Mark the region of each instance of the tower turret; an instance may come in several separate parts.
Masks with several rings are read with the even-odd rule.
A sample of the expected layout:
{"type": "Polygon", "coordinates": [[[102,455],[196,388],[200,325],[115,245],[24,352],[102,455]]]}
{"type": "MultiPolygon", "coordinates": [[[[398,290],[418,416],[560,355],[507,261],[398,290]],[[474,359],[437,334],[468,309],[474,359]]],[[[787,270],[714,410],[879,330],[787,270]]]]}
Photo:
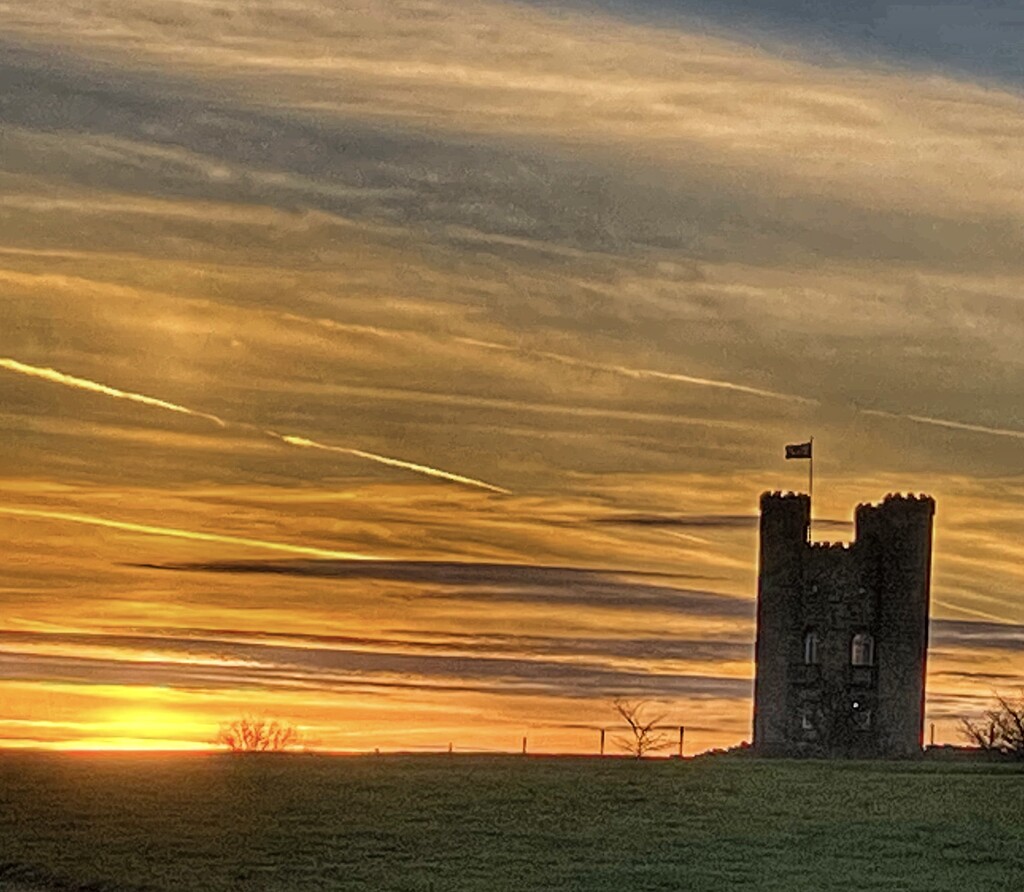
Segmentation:
{"type": "Polygon", "coordinates": [[[785,699],[789,684],[790,653],[783,643],[789,641],[791,630],[797,625],[802,586],[804,554],[807,546],[810,517],[810,500],[808,495],[767,491],[761,498],[758,595],[757,604],[757,636],[755,648],[754,746],[763,752],[784,751],[786,741],[786,721],[776,705],[785,699]]]}
{"type": "Polygon", "coordinates": [[[858,505],[856,516],[857,538],[865,544],[864,572],[870,577],[878,599],[878,620],[875,632],[879,722],[889,739],[880,742],[888,752],[905,755],[919,752],[923,741],[925,682],[927,655],[933,518],[936,504],[930,497],[890,495],[879,505],[858,505]]]}

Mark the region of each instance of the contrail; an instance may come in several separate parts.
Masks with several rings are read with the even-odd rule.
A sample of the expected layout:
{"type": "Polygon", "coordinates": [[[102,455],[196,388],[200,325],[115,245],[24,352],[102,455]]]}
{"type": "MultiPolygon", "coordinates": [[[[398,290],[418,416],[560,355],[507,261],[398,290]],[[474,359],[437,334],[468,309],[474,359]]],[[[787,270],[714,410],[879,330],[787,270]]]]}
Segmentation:
{"type": "Polygon", "coordinates": [[[186,407],[142,394],[125,391],[87,379],[66,374],[51,368],[36,367],[8,358],[0,358],[0,366],[16,373],[39,378],[62,385],[127,400],[170,411],[210,420],[222,427],[227,427],[227,422],[217,416],[192,410],[186,407]]]}
{"type": "Polygon", "coordinates": [[[1024,430],[991,427],[923,416],[890,412],[881,410],[867,409],[858,409],[863,414],[900,420],[907,420],[917,423],[953,429],[1019,439],[1024,439],[1024,430]]]}
{"type": "MultiPolygon", "coordinates": [[[[655,370],[594,362],[552,352],[535,350],[465,337],[455,337],[457,341],[470,345],[498,351],[536,356],[564,364],[597,371],[604,371],[619,374],[636,379],[649,378],[674,381],[699,386],[724,389],[761,397],[788,401],[810,405],[818,405],[820,401],[802,396],[753,387],[719,379],[713,379],[655,370]]],[[[1024,430],[1001,428],[966,423],[920,415],[896,413],[858,407],[858,411],[864,414],[965,431],[1019,439],[1024,439],[1024,430]]]]}
{"type": "MultiPolygon", "coordinates": [[[[17,373],[39,378],[65,386],[127,400],[178,413],[209,420],[224,428],[229,427],[261,431],[253,425],[240,422],[229,422],[215,415],[196,411],[184,406],[142,394],[125,391],[97,382],[64,373],[51,368],[36,367],[8,358],[0,358],[0,367],[17,373]]],[[[429,476],[504,494],[510,494],[509,490],[472,478],[430,467],[357,449],[327,445],[301,437],[285,436],[269,430],[262,430],[261,433],[293,446],[313,448],[345,454],[390,466],[404,469],[429,476]]]]}
{"type": "Polygon", "coordinates": [[[957,611],[987,620],[1005,624],[1009,622],[1005,617],[1000,617],[987,612],[960,606],[936,599],[932,599],[932,603],[943,608],[957,611]]]}
{"type": "Polygon", "coordinates": [[[88,515],[41,510],[0,507],[0,514],[58,520],[149,535],[244,546],[260,549],[331,559],[361,561],[382,559],[377,556],[297,545],[164,527],[139,524],[88,515]]]}
{"type": "Polygon", "coordinates": [[[333,446],[301,437],[278,434],[272,431],[264,432],[293,446],[317,449],[355,456],[386,465],[405,469],[426,475],[503,494],[510,494],[510,490],[476,479],[438,469],[352,448],[333,446]]]}
{"type": "Polygon", "coordinates": [[[671,381],[704,387],[722,389],[760,397],[812,405],[818,405],[818,400],[791,394],[753,387],[719,379],[713,379],[655,370],[594,362],[558,353],[523,348],[464,337],[458,337],[454,340],[470,345],[488,349],[534,356],[585,369],[613,373],[636,379],[651,378],[671,381]]]}
{"type": "Polygon", "coordinates": [[[722,380],[690,376],[677,373],[670,373],[647,369],[634,369],[618,366],[609,366],[609,369],[631,376],[642,378],[654,378],[692,384],[699,386],[729,390],[750,395],[811,405],[818,405],[818,400],[791,394],[752,387],[722,380]]]}
{"type": "Polygon", "coordinates": [[[712,541],[706,538],[695,535],[672,530],[667,530],[663,529],[659,531],[666,535],[686,541],[692,542],[704,545],[713,545],[712,541]]]}

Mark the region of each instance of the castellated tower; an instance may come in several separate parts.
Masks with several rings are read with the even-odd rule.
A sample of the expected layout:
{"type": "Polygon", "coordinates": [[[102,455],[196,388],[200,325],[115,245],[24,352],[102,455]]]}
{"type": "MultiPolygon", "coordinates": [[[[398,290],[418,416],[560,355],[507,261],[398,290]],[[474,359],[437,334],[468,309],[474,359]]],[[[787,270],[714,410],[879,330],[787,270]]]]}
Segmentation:
{"type": "Polygon", "coordinates": [[[763,493],[761,502],[753,745],[759,754],[795,756],[904,757],[919,754],[922,743],[934,501],[930,497],[890,495],[879,505],[858,505],[855,515],[855,540],[851,543],[809,543],[810,499],[806,494],[763,493]]]}

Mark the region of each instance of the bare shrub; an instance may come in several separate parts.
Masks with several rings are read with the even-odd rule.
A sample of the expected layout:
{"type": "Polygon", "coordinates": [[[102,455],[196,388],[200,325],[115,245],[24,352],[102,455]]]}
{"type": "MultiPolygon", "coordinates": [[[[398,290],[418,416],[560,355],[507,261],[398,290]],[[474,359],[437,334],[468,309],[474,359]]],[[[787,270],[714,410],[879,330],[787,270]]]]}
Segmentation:
{"type": "Polygon", "coordinates": [[[995,706],[985,712],[981,719],[973,720],[965,717],[960,720],[960,734],[974,745],[987,752],[998,753],[1024,759],[1024,691],[1021,696],[1015,700],[1002,696],[997,696],[995,706]]]}
{"type": "Polygon", "coordinates": [[[226,747],[231,753],[275,753],[282,752],[298,747],[302,742],[300,731],[295,725],[285,721],[247,715],[230,722],[221,725],[215,743],[226,747]]]}
{"type": "Polygon", "coordinates": [[[633,702],[622,700],[615,700],[613,705],[618,714],[628,727],[628,731],[614,738],[614,742],[622,749],[638,759],[642,758],[650,752],[666,748],[671,742],[669,735],[660,729],[659,725],[665,718],[665,714],[659,714],[653,717],[646,715],[650,704],[646,701],[633,702]]]}

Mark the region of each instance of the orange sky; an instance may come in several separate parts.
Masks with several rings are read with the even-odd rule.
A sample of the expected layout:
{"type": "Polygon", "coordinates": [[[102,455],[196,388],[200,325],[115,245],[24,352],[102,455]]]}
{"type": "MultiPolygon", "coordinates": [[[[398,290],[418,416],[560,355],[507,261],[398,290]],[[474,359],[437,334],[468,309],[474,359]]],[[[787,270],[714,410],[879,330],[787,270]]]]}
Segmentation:
{"type": "Polygon", "coordinates": [[[956,741],[955,719],[1024,684],[1022,350],[1024,103],[1018,85],[961,68],[834,47],[826,60],[796,33],[763,41],[749,29],[616,17],[616,12],[471,0],[455,10],[434,2],[237,4],[44,0],[0,11],[5,98],[0,108],[0,626],[0,744],[98,748],[208,746],[222,721],[254,711],[299,723],[310,746],[333,750],[474,748],[593,752],[616,697],[651,700],[668,725],[686,725],[688,752],[750,738],[757,501],[761,490],[803,487],[805,466],[782,461],[782,444],[816,436],[816,538],[849,539],[853,506],[893,491],[927,491],[938,500],[927,718],[941,740],[956,741]]]}

